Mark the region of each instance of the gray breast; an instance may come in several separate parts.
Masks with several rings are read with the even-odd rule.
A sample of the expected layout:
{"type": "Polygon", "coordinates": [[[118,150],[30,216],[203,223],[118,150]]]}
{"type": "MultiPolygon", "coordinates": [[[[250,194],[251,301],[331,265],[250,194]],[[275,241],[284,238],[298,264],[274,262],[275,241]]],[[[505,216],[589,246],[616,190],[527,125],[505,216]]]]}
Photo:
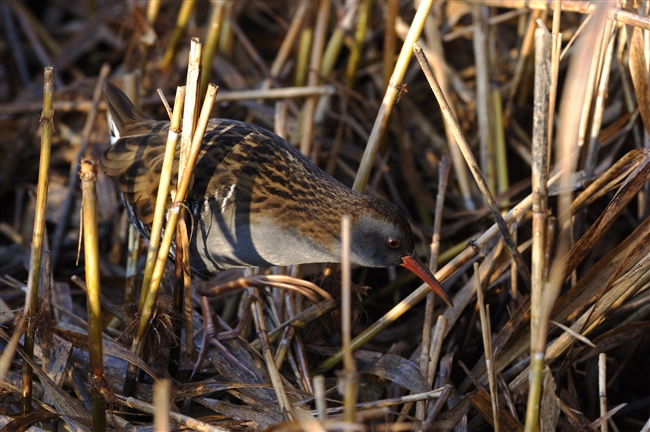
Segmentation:
{"type": "Polygon", "coordinates": [[[237,267],[283,265],[339,261],[338,253],[333,253],[310,239],[287,227],[280,226],[273,218],[255,217],[253,222],[249,211],[241,206],[236,206],[234,188],[233,193],[206,199],[192,206],[194,221],[194,229],[190,243],[193,257],[191,261],[192,271],[205,278],[227,268],[237,267]]]}

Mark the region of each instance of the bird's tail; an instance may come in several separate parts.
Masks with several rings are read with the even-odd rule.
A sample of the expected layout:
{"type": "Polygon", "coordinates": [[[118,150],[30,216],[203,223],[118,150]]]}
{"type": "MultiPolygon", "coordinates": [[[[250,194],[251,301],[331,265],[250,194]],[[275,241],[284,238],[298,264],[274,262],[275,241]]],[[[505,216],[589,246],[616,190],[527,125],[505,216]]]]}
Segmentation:
{"type": "Polygon", "coordinates": [[[109,127],[111,145],[116,143],[120,138],[148,133],[145,125],[152,120],[145,116],[137,109],[129,99],[118,87],[108,81],[104,87],[104,91],[107,108],[107,115],[109,127]]]}

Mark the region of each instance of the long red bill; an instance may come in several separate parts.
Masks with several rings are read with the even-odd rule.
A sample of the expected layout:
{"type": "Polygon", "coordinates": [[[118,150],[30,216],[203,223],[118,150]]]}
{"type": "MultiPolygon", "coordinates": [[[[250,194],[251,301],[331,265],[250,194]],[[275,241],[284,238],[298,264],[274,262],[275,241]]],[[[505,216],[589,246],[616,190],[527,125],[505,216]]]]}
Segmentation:
{"type": "Polygon", "coordinates": [[[430,271],[426,268],[417,255],[414,250],[412,255],[408,255],[402,258],[402,265],[414,273],[430,286],[430,287],[449,307],[454,308],[453,303],[444,290],[441,284],[436,279],[430,271]]]}

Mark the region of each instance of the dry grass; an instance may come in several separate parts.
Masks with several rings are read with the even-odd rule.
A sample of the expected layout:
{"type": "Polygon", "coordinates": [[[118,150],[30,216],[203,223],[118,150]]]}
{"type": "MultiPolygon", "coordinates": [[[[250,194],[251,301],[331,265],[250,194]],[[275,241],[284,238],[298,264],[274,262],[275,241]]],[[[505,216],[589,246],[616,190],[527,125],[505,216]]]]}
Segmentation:
{"type": "MultiPolygon", "coordinates": [[[[650,202],[648,198],[650,169],[649,12],[629,3],[620,10],[606,9],[614,3],[489,1],[434,3],[429,14],[417,15],[413,1],[260,2],[150,2],[48,2],[44,8],[16,1],[1,3],[0,44],[0,332],[3,353],[0,362],[0,424],[13,431],[58,420],[72,428],[91,430],[90,395],[99,393],[108,406],[108,428],[170,424],[198,430],[450,430],[535,430],[650,430],[650,202]],[[403,270],[361,269],[352,270],[351,304],[352,340],[341,334],[339,271],[319,266],[261,270],[317,281],[330,295],[288,278],[225,272],[212,284],[193,279],[194,305],[181,334],[171,300],[147,309],[157,323],[147,334],[137,356],[122,345],[125,330],[135,334],[138,307],[122,308],[134,280],[127,277],[127,222],[111,181],[102,175],[96,179],[105,378],[91,377],[85,293],[71,277],[84,274],[83,252],[77,264],[81,195],[76,177],[82,155],[97,157],[108,145],[108,130],[96,89],[110,66],[109,80],[127,88],[149,116],[167,120],[168,113],[155,91],[159,87],[170,100],[177,86],[185,84],[191,36],[205,43],[198,92],[205,93],[208,81],[220,85],[212,116],[240,119],[277,131],[342,182],[391,201],[407,212],[417,237],[420,256],[438,256],[436,275],[453,298],[455,309],[426,297],[429,291],[403,270]],[[54,65],[54,111],[44,245],[53,257],[29,276],[32,239],[43,230],[39,174],[40,113],[43,109],[43,66],[54,65]],[[199,296],[224,292],[209,302],[221,331],[240,322],[241,336],[210,349],[191,380],[200,338],[199,296]],[[418,41],[432,70],[427,80],[419,64],[405,40],[418,41]],[[37,304],[25,296],[26,281],[40,276],[44,294],[37,304]],[[28,304],[38,317],[13,327],[14,315],[28,304]],[[31,404],[21,397],[22,372],[32,372],[31,404]],[[32,360],[14,336],[36,334],[32,360]],[[431,89],[436,81],[448,104],[442,110],[431,89]],[[126,370],[142,370],[136,381],[125,382],[126,370]]],[[[172,298],[175,282],[169,262],[159,293],[172,298]]],[[[141,279],[146,253],[141,249],[137,277],[141,279]]]]}

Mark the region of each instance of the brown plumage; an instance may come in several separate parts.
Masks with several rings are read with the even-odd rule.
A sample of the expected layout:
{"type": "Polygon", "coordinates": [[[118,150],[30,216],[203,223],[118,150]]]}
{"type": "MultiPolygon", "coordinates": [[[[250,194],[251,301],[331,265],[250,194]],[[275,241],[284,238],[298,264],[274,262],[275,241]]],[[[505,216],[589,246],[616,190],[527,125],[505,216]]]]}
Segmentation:
{"type": "MultiPolygon", "coordinates": [[[[340,261],[340,219],[343,214],[351,215],[352,237],[351,260],[356,264],[372,267],[404,265],[420,276],[451,306],[450,301],[438,283],[415,255],[413,235],[407,220],[399,209],[384,200],[354,192],[321,170],[286,141],[269,131],[251,124],[227,119],[210,119],[194,172],[194,183],[188,195],[187,204],[193,214],[194,232],[190,244],[192,270],[204,279],[225,268],[340,261]]],[[[109,82],[105,87],[113,146],[102,155],[101,165],[105,173],[117,183],[127,207],[130,220],[145,236],[149,236],[169,126],[169,122],[148,119],[136,109],[122,92],[109,82]]],[[[175,184],[177,176],[177,158],[172,178],[175,184]]]]}

